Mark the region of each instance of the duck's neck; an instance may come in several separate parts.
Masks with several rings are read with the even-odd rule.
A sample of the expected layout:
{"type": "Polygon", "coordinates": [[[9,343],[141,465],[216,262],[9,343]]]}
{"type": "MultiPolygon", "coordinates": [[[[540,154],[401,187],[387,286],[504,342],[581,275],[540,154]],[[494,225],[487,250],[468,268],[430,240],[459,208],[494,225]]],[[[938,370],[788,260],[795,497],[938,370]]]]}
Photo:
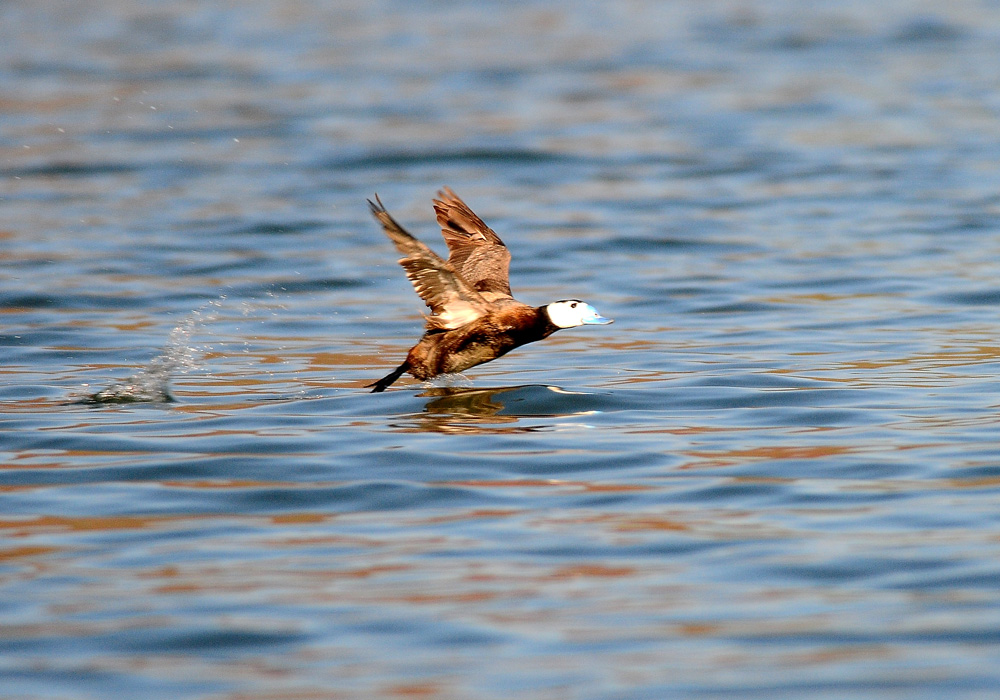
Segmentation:
{"type": "Polygon", "coordinates": [[[539,339],[545,338],[560,329],[551,320],[544,305],[536,308],[536,318],[532,330],[537,334],[539,339]]]}

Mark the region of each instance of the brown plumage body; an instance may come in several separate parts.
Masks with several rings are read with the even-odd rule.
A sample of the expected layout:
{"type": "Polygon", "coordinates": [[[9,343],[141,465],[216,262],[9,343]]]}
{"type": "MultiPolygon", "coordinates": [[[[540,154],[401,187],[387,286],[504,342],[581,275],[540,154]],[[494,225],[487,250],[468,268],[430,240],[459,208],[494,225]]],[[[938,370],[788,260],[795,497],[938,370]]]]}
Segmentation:
{"type": "Polygon", "coordinates": [[[472,367],[497,358],[522,345],[542,339],[558,330],[541,309],[516,302],[501,307],[480,319],[454,330],[446,331],[431,330],[427,332],[409,352],[406,361],[408,372],[418,379],[425,380],[441,374],[462,372],[472,367]]]}
{"type": "MultiPolygon", "coordinates": [[[[418,294],[432,311],[425,316],[427,331],[408,354],[406,360],[390,374],[371,385],[374,392],[382,392],[405,372],[423,381],[444,374],[460,372],[497,358],[522,345],[543,339],[562,327],[553,322],[547,306],[535,307],[516,301],[511,294],[508,278],[510,253],[499,237],[450,189],[444,188],[434,201],[434,208],[450,253],[447,262],[406,231],[390,216],[376,196],[376,203],[369,201],[372,212],[403,257],[399,260],[418,294]]],[[[593,312],[594,319],[580,323],[611,323],[593,312]]],[[[574,300],[567,300],[571,304],[590,307],[574,300]]]]}

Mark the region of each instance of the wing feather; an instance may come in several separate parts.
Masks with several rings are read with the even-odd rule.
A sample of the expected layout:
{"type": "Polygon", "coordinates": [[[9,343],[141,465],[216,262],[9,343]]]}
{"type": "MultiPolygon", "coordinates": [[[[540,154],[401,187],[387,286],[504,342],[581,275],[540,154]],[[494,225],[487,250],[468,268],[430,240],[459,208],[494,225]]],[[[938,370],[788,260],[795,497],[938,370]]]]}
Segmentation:
{"type": "Polygon", "coordinates": [[[475,320],[489,312],[488,302],[456,270],[450,263],[444,260],[423,243],[410,234],[391,217],[376,194],[374,202],[368,201],[373,216],[379,221],[387,235],[403,257],[399,260],[416,292],[430,309],[432,314],[425,316],[428,329],[453,329],[475,320]]]}
{"type": "Polygon", "coordinates": [[[511,254],[498,235],[490,228],[448,187],[444,187],[434,201],[434,207],[443,236],[450,250],[449,263],[470,285],[490,301],[512,297],[509,283],[509,268],[511,254]]]}

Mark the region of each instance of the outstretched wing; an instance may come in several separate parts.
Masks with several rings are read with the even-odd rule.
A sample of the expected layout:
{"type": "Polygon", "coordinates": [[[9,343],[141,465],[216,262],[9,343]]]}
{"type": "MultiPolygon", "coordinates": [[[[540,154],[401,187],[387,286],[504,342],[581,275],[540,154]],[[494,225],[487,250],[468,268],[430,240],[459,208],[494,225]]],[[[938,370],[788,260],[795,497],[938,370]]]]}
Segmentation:
{"type": "Polygon", "coordinates": [[[450,250],[449,262],[474,289],[481,293],[484,299],[491,301],[512,296],[509,284],[509,266],[511,254],[498,235],[483,222],[450,188],[445,187],[438,194],[438,198],[434,200],[434,207],[443,236],[450,250]]]}
{"type": "Polygon", "coordinates": [[[431,315],[425,316],[428,329],[451,329],[460,327],[488,313],[488,302],[463,279],[453,266],[441,258],[429,248],[402,228],[388,213],[376,194],[375,201],[367,200],[373,215],[381,224],[385,232],[403,256],[399,261],[418,294],[431,310],[431,315]]]}

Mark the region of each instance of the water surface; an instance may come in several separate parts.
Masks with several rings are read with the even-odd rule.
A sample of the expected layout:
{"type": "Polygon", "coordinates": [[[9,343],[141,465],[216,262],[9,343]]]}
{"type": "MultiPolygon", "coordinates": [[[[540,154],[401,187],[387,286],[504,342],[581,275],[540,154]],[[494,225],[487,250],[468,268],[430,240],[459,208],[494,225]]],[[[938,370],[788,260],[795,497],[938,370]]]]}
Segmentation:
{"type": "Polygon", "coordinates": [[[81,3],[7,2],[0,7],[0,530],[0,695],[19,698],[530,698],[991,698],[1000,683],[1000,475],[998,413],[1000,264],[999,27],[997,9],[977,4],[842,3],[828,9],[781,1],[682,3],[243,2],[232,8],[113,0],[81,3]],[[382,396],[362,388],[397,365],[420,331],[420,305],[364,203],[376,191],[400,222],[442,252],[429,201],[442,184],[454,187],[513,249],[512,287],[528,303],[582,297],[617,323],[567,331],[447,382],[402,381],[382,396]]]}

